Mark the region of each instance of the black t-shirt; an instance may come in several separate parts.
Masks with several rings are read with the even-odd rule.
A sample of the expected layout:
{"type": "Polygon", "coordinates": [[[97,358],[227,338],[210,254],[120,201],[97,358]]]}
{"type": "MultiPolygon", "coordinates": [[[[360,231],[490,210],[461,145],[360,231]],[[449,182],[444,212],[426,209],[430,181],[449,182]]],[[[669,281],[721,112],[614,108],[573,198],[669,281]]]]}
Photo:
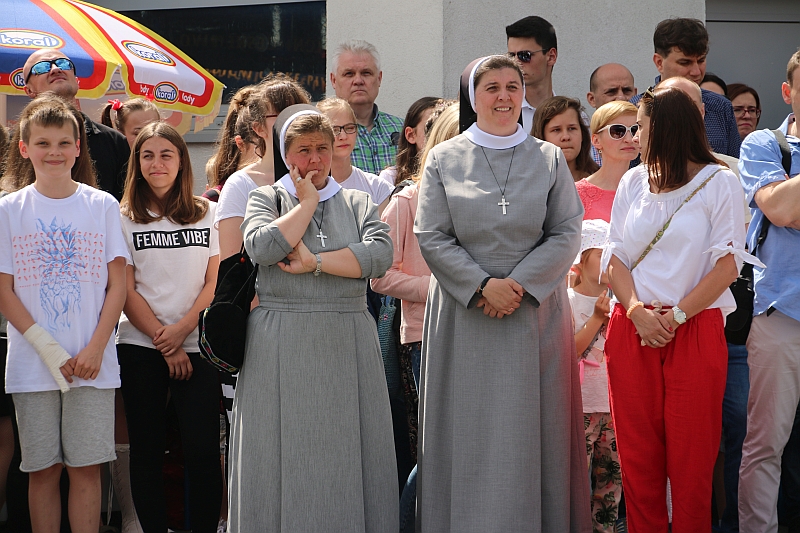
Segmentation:
{"type": "Polygon", "coordinates": [[[95,167],[98,187],[102,190],[112,194],[118,201],[122,199],[130,150],[128,143],[124,135],[115,130],[104,125],[92,121],[87,115],[83,114],[85,128],[88,140],[89,153],[95,167]]]}

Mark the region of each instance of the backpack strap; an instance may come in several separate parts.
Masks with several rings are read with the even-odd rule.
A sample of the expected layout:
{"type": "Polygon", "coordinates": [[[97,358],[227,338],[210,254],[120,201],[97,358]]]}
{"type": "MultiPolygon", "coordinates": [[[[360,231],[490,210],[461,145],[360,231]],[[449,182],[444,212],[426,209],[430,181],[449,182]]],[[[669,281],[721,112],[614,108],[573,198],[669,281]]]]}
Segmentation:
{"type": "MultiPolygon", "coordinates": [[[[771,130],[777,141],[781,152],[781,162],[786,174],[789,175],[791,170],[791,150],[784,134],[779,128],[774,130],[771,130]]],[[[753,253],[765,240],[772,222],[765,215],[762,221],[760,230],[753,253]]]]}

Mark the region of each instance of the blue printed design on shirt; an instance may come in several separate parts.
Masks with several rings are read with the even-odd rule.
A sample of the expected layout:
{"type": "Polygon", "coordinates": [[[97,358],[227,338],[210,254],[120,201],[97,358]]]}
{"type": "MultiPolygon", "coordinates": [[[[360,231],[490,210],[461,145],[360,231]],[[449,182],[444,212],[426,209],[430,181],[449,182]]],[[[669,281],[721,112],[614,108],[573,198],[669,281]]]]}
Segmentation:
{"type": "Polygon", "coordinates": [[[64,225],[63,221],[59,224],[55,216],[48,226],[41,219],[37,219],[37,227],[41,233],[41,240],[34,254],[39,263],[40,286],[39,290],[41,306],[48,318],[47,328],[52,332],[68,330],[71,326],[73,317],[80,312],[81,295],[80,272],[88,268],[79,249],[83,237],[79,236],[77,230],[72,229],[72,224],[64,225]]]}

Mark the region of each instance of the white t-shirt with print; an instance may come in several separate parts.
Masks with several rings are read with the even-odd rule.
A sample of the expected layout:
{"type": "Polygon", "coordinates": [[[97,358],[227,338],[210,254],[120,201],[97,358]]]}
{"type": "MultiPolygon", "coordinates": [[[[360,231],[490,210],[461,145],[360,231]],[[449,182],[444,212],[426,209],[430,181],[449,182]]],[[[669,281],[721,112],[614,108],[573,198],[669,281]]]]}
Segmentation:
{"type": "Polygon", "coordinates": [[[339,185],[343,188],[358,190],[369,194],[374,204],[379,205],[389,197],[394,188],[384,179],[379,178],[377,175],[366,172],[354,166],[353,165],[351,175],[339,185]]]}
{"type": "MultiPolygon", "coordinates": [[[[130,258],[120,227],[119,204],[110,194],[79,183],[78,190],[67,198],[55,199],[44,196],[31,185],[0,199],[0,272],[13,275],[15,293],[37,324],[49,332],[62,347],[73,357],[87,346],[96,329],[105,299],[108,280],[108,263],[118,257],[130,258]]],[[[59,390],[57,384],[35,350],[9,322],[8,329],[8,351],[6,371],[6,393],[17,393],[59,390]]],[[[100,371],[95,381],[74,377],[71,387],[92,386],[103,390],[120,387],[119,370],[113,336],[110,336],[104,350],[100,371]]]]}
{"type": "MultiPolygon", "coordinates": [[[[219,255],[218,232],[213,225],[216,205],[209,202],[209,209],[201,220],[194,224],[180,225],[165,218],[148,224],[135,223],[125,216],[121,216],[123,233],[129,249],[134,269],[135,289],[144,299],[160,322],[165,325],[175,324],[187,314],[204,286],[209,258],[219,255]]],[[[134,327],[123,312],[117,335],[117,343],[155,348],[151,338],[134,327]]],[[[188,353],[198,353],[198,332],[196,327],[181,346],[188,353]]]]}
{"type": "MultiPolygon", "coordinates": [[[[610,413],[607,368],[604,352],[605,334],[601,333],[598,337],[587,356],[587,360],[595,362],[600,366],[595,366],[588,364],[584,364],[584,379],[581,385],[584,413],[610,413]]],[[[586,296],[576,292],[572,288],[568,288],[568,294],[574,321],[575,333],[577,334],[592,315],[597,297],[586,296]]]]}
{"type": "Polygon", "coordinates": [[[214,220],[214,227],[217,228],[220,221],[228,218],[239,217],[244,217],[250,192],[258,187],[258,186],[244,170],[239,170],[229,176],[221,190],[218,200],[214,220]]]}

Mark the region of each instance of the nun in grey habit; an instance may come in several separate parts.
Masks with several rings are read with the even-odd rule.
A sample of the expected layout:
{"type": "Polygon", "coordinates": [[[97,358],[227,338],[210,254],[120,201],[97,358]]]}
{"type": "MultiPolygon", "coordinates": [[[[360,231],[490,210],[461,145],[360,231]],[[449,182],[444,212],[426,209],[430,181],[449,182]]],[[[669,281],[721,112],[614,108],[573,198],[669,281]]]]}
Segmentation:
{"type": "Polygon", "coordinates": [[[433,274],[427,301],[423,336],[417,497],[417,531],[424,533],[524,533],[591,533],[590,498],[578,369],[565,276],[579,248],[583,209],[561,149],[529,136],[517,123],[524,91],[521,70],[505,56],[492,56],[470,63],[461,79],[462,111],[462,134],[435,147],[428,155],[421,184],[415,230],[422,253],[433,274]]]}

